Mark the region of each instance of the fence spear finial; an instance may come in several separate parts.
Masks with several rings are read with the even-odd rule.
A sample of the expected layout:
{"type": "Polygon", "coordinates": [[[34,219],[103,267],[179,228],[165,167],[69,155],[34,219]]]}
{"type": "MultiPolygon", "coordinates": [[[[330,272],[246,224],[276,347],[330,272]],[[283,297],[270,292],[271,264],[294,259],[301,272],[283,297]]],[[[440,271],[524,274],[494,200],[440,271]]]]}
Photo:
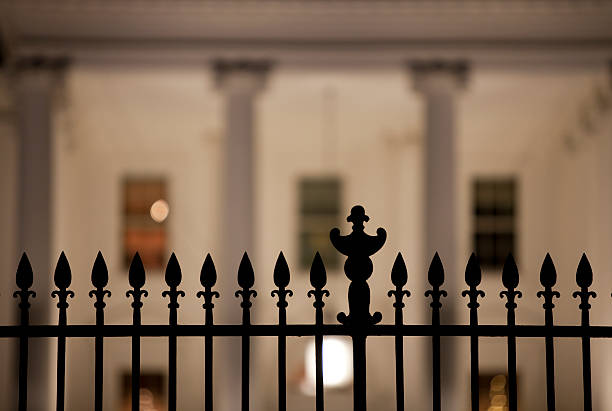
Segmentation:
{"type": "Polygon", "coordinates": [[[327,280],[325,267],[323,263],[322,259],[318,251],[317,251],[312,262],[310,272],[310,282],[312,286],[316,289],[322,289],[326,284],[327,280]]]}
{"type": "Polygon", "coordinates": [[[217,278],[217,274],[215,266],[211,256],[207,254],[204,262],[201,269],[200,278],[200,282],[203,287],[207,288],[211,288],[216,284],[217,278]]]}
{"type": "Polygon", "coordinates": [[[443,284],[444,280],[444,268],[438,253],[436,252],[433,258],[428,271],[428,280],[430,284],[434,287],[439,287],[443,284]]]}
{"type": "Polygon", "coordinates": [[[209,325],[213,325],[213,311],[214,305],[212,301],[213,297],[219,298],[220,294],[216,291],[212,291],[212,287],[216,284],[217,279],[217,275],[215,266],[211,256],[207,254],[201,269],[200,278],[200,284],[204,287],[204,291],[198,291],[196,295],[199,298],[204,298],[203,308],[205,309],[205,324],[209,325]]]}
{"type": "Polygon", "coordinates": [[[103,300],[105,295],[111,297],[111,292],[108,290],[104,290],[104,288],[108,283],[108,270],[101,251],[98,251],[92,270],[91,279],[92,285],[97,289],[89,291],[89,297],[91,298],[96,297],[96,302],[94,302],[94,306],[96,309],[96,321],[97,325],[103,325],[104,318],[102,309],[103,310],[106,305],[103,300]]]}
{"type": "Polygon", "coordinates": [[[471,310],[471,323],[475,323],[472,325],[476,325],[477,319],[476,314],[476,310],[480,305],[477,300],[478,296],[483,297],[485,296],[485,292],[476,288],[481,282],[481,268],[475,253],[472,253],[468,261],[465,271],[465,282],[470,287],[469,290],[464,290],[461,295],[464,297],[469,296],[470,300],[467,305],[471,310]],[[474,316],[473,321],[472,320],[472,315],[474,316]]]}
{"type": "Polygon", "coordinates": [[[129,283],[133,288],[138,289],[143,287],[145,283],[145,272],[143,264],[140,256],[138,252],[136,252],[133,258],[129,268],[129,272],[128,276],[129,278],[129,283]]]}
{"type": "Polygon", "coordinates": [[[408,276],[407,269],[403,258],[401,252],[398,252],[391,271],[391,278],[393,285],[400,288],[406,285],[408,276]]]}
{"type": "Polygon", "coordinates": [[[71,282],[71,270],[65,254],[63,251],[62,251],[58,260],[55,271],[54,276],[54,281],[56,286],[60,289],[66,289],[70,286],[71,282]]]}
{"type": "Polygon", "coordinates": [[[178,296],[185,297],[185,292],[176,289],[180,285],[182,277],[181,269],[175,254],[173,251],[166,267],[165,276],[165,282],[170,288],[170,290],[166,290],[162,292],[162,298],[167,296],[171,299],[168,305],[170,309],[170,325],[176,325],[177,321],[177,315],[176,311],[179,307],[178,300],[178,296]]]}
{"type": "Polygon", "coordinates": [[[273,276],[275,285],[280,288],[284,288],[289,284],[290,278],[290,274],[288,265],[282,251],[281,251],[278,257],[275,265],[274,272],[273,276]]]}
{"type": "Polygon", "coordinates": [[[395,296],[396,300],[393,305],[396,309],[396,320],[399,313],[401,318],[401,310],[405,305],[403,302],[403,296],[410,297],[410,291],[401,289],[406,285],[408,275],[406,266],[403,258],[401,252],[398,252],[391,271],[391,279],[393,284],[397,289],[388,291],[388,296],[390,297],[395,296]]]}
{"type": "Polygon", "coordinates": [[[57,307],[60,308],[60,323],[65,322],[65,312],[68,306],[67,299],[69,297],[74,297],[74,292],[66,289],[71,285],[71,270],[68,261],[64,252],[62,251],[55,268],[54,277],[54,282],[58,290],[54,290],[51,294],[52,297],[58,297],[58,302],[57,307]]]}
{"type": "Polygon", "coordinates": [[[576,298],[580,297],[581,301],[579,307],[583,312],[583,325],[588,325],[588,311],[591,307],[589,301],[589,297],[596,298],[596,293],[587,289],[592,285],[593,279],[593,272],[589,261],[585,253],[583,253],[576,272],[576,283],[582,289],[579,291],[575,291],[572,296],[576,298]]]}
{"type": "Polygon", "coordinates": [[[108,270],[105,262],[101,252],[98,251],[92,270],[91,279],[92,285],[97,288],[104,288],[108,283],[108,270]]]}
{"type": "Polygon", "coordinates": [[[18,266],[16,274],[16,283],[19,288],[23,290],[30,288],[33,284],[33,271],[29,260],[26,253],[24,252],[21,257],[18,266]]]}
{"type": "Polygon", "coordinates": [[[170,287],[177,287],[180,285],[182,278],[182,274],[180,266],[176,257],[175,253],[173,252],[168,262],[165,273],[165,280],[166,284],[170,287]]]}
{"type": "Polygon", "coordinates": [[[238,283],[242,290],[235,291],[235,296],[238,297],[242,296],[242,301],[240,304],[243,309],[243,324],[250,324],[250,314],[249,310],[252,305],[250,298],[257,296],[257,291],[250,289],[254,284],[254,271],[247,252],[244,252],[238,271],[238,283]]]}
{"type": "Polygon", "coordinates": [[[251,288],[254,284],[254,273],[252,265],[247,253],[248,252],[244,252],[243,256],[240,263],[238,271],[238,284],[244,289],[251,288]]]}
{"type": "MultiPolygon", "coordinates": [[[[284,311],[288,304],[286,301],[286,296],[293,296],[292,290],[286,289],[290,281],[290,273],[288,265],[282,251],[281,251],[277,259],[274,270],[273,279],[274,277],[274,282],[278,289],[271,292],[271,296],[277,295],[279,299],[277,305],[280,309],[279,314],[284,320],[284,311]]],[[[281,323],[287,320],[279,321],[281,323]]]]}

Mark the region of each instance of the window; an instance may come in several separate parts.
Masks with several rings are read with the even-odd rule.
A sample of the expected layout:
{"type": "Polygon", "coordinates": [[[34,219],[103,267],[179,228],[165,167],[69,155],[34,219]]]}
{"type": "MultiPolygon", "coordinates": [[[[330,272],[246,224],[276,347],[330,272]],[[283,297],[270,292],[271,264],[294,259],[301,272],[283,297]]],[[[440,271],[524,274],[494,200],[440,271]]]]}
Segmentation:
{"type": "Polygon", "coordinates": [[[473,198],[474,222],[473,238],[475,251],[483,268],[488,269],[497,269],[502,267],[509,253],[515,254],[516,241],[515,226],[516,204],[516,184],[514,179],[479,179],[474,182],[473,198]]]}
{"type": "Polygon", "coordinates": [[[333,247],[329,238],[331,228],[339,226],[340,221],[341,189],[341,184],[338,178],[328,177],[326,178],[306,178],[300,181],[299,186],[300,219],[299,226],[299,243],[301,267],[306,269],[310,268],[315,252],[319,252],[327,268],[337,268],[339,264],[339,254],[333,247]]]}
{"type": "Polygon", "coordinates": [[[124,261],[128,267],[135,253],[139,253],[146,269],[160,269],[165,265],[167,242],[166,221],[169,211],[167,200],[165,183],[162,179],[148,178],[129,178],[124,181],[123,189],[124,193],[124,219],[123,239],[124,249],[124,261]]]}
{"type": "MultiPolygon", "coordinates": [[[[166,385],[163,374],[159,373],[141,373],[140,378],[140,411],[161,411],[167,409],[165,406],[166,401],[164,389],[166,385]]],[[[122,376],[122,402],[121,410],[126,411],[131,410],[131,373],[125,372],[122,376]]]]}
{"type": "Polygon", "coordinates": [[[508,411],[508,395],[507,376],[502,373],[498,374],[491,374],[479,375],[479,402],[481,410],[492,411],[508,411]]]}

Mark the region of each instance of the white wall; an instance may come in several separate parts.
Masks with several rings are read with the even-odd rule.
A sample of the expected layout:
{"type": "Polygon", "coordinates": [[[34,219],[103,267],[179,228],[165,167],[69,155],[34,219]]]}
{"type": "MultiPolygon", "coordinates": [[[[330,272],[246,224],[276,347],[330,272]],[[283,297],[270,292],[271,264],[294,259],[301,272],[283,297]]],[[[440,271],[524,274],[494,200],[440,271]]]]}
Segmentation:
{"type": "MultiPolygon", "coordinates": [[[[106,310],[108,323],[130,323],[127,277],[120,248],[121,177],[127,174],[165,175],[168,179],[171,213],[168,222],[171,249],[176,252],[183,269],[183,288],[187,293],[179,312],[179,322],[196,323],[203,320],[202,304],[195,298],[200,267],[206,253],[218,254],[219,179],[223,131],[221,98],[205,66],[74,65],[69,72],[64,106],[57,119],[55,233],[56,254],[65,249],[72,267],[75,296],[69,311],[70,323],[93,323],[94,307],[89,297],[91,265],[98,250],[103,252],[109,268],[112,297],[106,310]]],[[[303,70],[281,67],[272,72],[269,84],[258,99],[256,130],[256,253],[253,257],[258,294],[253,309],[254,322],[273,323],[278,310],[269,293],[273,288],[272,273],[279,250],[285,252],[292,274],[288,322],[313,322],[312,301],[306,297],[309,274],[297,268],[297,181],[301,176],[337,173],[343,178],[345,215],[353,204],[363,204],[371,218],[365,229],[372,234],[379,225],[388,230],[388,243],[374,259],[371,308],[382,312],[385,323],[392,320],[389,273],[396,253],[401,250],[407,262],[411,296],[406,302],[406,323],[428,323],[428,302],[423,295],[428,258],[422,255],[422,106],[402,69],[303,70]]],[[[609,219],[610,190],[598,189],[609,182],[609,122],[596,141],[586,141],[577,152],[569,152],[561,138],[565,129],[574,127],[577,105],[603,77],[597,70],[475,68],[459,104],[458,192],[459,262],[445,262],[448,276],[461,276],[470,250],[470,181],[480,175],[516,175],[519,182],[519,266],[524,297],[519,302],[517,322],[541,324],[544,313],[535,293],[539,288],[539,268],[546,251],[550,250],[558,269],[560,298],[555,321],[569,324],[578,321],[577,303],[569,295],[576,287],[573,277],[581,250],[588,250],[594,268],[600,307],[608,294],[600,271],[610,270],[603,241],[611,245],[609,231],[590,212],[609,219]]],[[[93,342],[75,339],[68,342],[67,409],[88,409],[93,402],[93,342]]],[[[368,399],[381,410],[394,408],[392,339],[368,339],[368,399]]],[[[543,341],[518,342],[520,400],[522,409],[544,409],[544,362],[532,360],[543,356],[543,341]]],[[[179,340],[179,410],[199,409],[202,402],[202,342],[198,339],[179,340]]],[[[262,338],[253,341],[253,403],[259,410],[275,408],[275,340],[262,338]]],[[[406,401],[415,409],[429,409],[429,377],[420,370],[430,365],[423,350],[426,339],[405,339],[406,401]]],[[[579,344],[557,342],[558,410],[579,409],[581,398],[574,388],[580,381],[579,344]]],[[[129,340],[106,341],[105,409],[117,409],[120,373],[129,370],[129,340]]],[[[288,345],[289,407],[294,410],[311,409],[315,399],[303,397],[294,383],[299,378],[306,339],[290,338],[288,345]]],[[[480,310],[481,323],[505,322],[500,276],[485,272],[482,287],[487,293],[480,310]]],[[[167,302],[162,299],[163,275],[148,272],[143,320],[146,324],[167,322],[167,302]]],[[[328,321],[335,322],[335,314],[346,309],[347,279],[339,272],[329,272],[328,321]]],[[[505,371],[505,341],[482,339],[481,364],[483,370],[505,371]]],[[[166,370],[166,341],[143,341],[143,370],[166,370]]],[[[327,393],[327,409],[344,409],[352,400],[350,390],[327,393]]],[[[220,290],[223,297],[214,304],[217,311],[238,303],[231,290],[220,290]]],[[[466,300],[453,295],[443,302],[460,304],[458,321],[467,322],[466,300]]],[[[457,372],[464,403],[469,392],[467,367],[457,372]]],[[[458,345],[459,358],[467,360],[467,346],[458,345]]],[[[604,320],[606,315],[594,305],[593,317],[604,320]]],[[[218,274],[235,276],[235,270],[222,269],[218,274]]],[[[340,227],[347,234],[350,225],[340,227]]]]}

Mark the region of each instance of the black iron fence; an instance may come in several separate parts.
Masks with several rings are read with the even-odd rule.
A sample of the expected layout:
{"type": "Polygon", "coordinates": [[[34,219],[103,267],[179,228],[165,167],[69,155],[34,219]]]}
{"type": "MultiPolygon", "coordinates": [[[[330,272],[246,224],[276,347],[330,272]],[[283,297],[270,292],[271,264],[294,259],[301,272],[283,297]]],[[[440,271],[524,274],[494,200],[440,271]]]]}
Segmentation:
{"type": "Polygon", "coordinates": [[[391,272],[391,279],[395,289],[387,293],[394,298],[395,324],[378,324],[383,316],[378,312],[370,313],[370,289],[367,282],[373,271],[371,256],[383,246],[386,240],[386,230],[378,228],[375,237],[364,233],[364,225],[369,219],[362,206],[354,206],[347,220],[353,224],[351,234],[342,237],[338,228],[331,229],[330,238],[335,248],[347,257],[343,270],[351,282],[348,291],[349,314],[339,313],[337,317],[339,324],[323,324],[324,297],[329,297],[325,266],[319,254],[315,255],[310,272],[310,282],[313,288],[307,295],[314,298],[315,324],[286,324],[287,297],[294,295],[289,288],[290,271],[281,251],[274,270],[274,283],[279,288],[271,292],[278,300],[278,325],[253,325],[250,321],[251,299],[257,296],[254,286],[254,272],[247,254],[243,256],[238,272],[239,289],[234,295],[241,299],[242,325],[218,325],[213,322],[214,299],[220,294],[213,290],[218,276],[212,259],[208,254],[201,269],[200,280],[203,290],[196,295],[204,299],[205,320],[203,325],[184,325],[177,322],[178,300],[186,294],[179,290],[182,274],[177,258],[173,253],[165,270],[165,281],[169,288],[161,294],[169,299],[169,321],[167,325],[141,325],[142,298],[147,296],[144,267],[137,252],[129,267],[129,282],[132,289],[125,294],[132,299],[133,321],[131,325],[104,325],[105,296],[112,295],[106,288],[108,281],[108,271],[102,255],[98,253],[92,271],[91,279],[94,288],[88,295],[95,299],[96,325],[67,325],[68,298],[75,296],[71,289],[71,272],[65,253],[61,254],[55,270],[54,281],[57,288],[51,295],[58,298],[59,319],[57,325],[29,325],[30,297],[37,296],[32,290],[33,272],[25,252],[20,260],[16,276],[21,321],[18,326],[0,326],[0,338],[19,338],[19,358],[18,407],[20,411],[27,410],[28,366],[28,343],[30,338],[45,337],[58,338],[57,371],[57,410],[64,410],[66,337],[89,337],[95,339],[95,411],[101,411],[103,403],[103,338],[116,337],[131,337],[132,357],[131,389],[132,410],[139,410],[140,358],[140,337],[167,337],[169,341],[168,411],[176,411],[177,337],[190,336],[204,337],[204,369],[205,411],[213,411],[213,336],[240,336],[242,341],[241,405],[243,411],[249,410],[249,366],[250,338],[254,336],[274,336],[278,338],[278,409],[286,411],[286,336],[315,336],[316,377],[315,381],[316,411],[323,411],[323,335],[347,335],[353,339],[354,411],[366,411],[366,340],[368,336],[394,336],[395,340],[397,410],[404,410],[404,391],[403,336],[431,336],[432,352],[432,398],[434,411],[441,410],[440,341],[441,336],[465,336],[470,338],[471,372],[471,406],[473,411],[479,410],[479,337],[507,337],[508,407],[510,411],[517,411],[516,339],[523,337],[544,337],[546,350],[546,389],[548,411],[555,410],[554,361],[554,337],[580,338],[582,342],[582,355],[584,410],[592,410],[590,338],[612,338],[612,327],[589,325],[589,298],[597,296],[590,288],[593,276],[587,256],[583,255],[577,268],[576,281],[580,290],[573,293],[573,298],[580,298],[581,324],[574,326],[556,326],[553,322],[553,298],[561,295],[552,289],[556,283],[556,272],[552,259],[546,254],[540,273],[540,281],[544,289],[536,294],[544,299],[544,325],[515,325],[516,299],[521,297],[518,269],[511,254],[503,266],[502,281],[505,289],[499,296],[506,299],[507,325],[479,325],[478,320],[478,298],[486,295],[478,287],[481,281],[481,272],[476,256],[472,253],[465,271],[465,280],[469,289],[462,292],[462,296],[469,297],[470,325],[440,325],[441,297],[447,297],[447,292],[441,288],[444,282],[444,269],[438,254],[434,256],[428,271],[428,281],[432,288],[424,293],[431,298],[431,325],[407,325],[403,323],[403,298],[411,295],[404,287],[407,282],[407,271],[402,256],[398,254],[391,272]]]}

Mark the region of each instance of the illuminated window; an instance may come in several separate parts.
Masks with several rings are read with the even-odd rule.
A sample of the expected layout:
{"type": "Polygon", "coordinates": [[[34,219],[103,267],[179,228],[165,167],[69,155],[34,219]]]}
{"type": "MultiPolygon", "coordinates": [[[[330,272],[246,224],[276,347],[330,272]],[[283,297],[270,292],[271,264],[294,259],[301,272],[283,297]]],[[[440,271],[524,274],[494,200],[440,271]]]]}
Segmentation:
{"type": "Polygon", "coordinates": [[[475,251],[483,268],[494,269],[502,267],[507,255],[511,252],[516,258],[516,235],[515,231],[516,221],[516,184],[514,179],[478,179],[474,182],[473,199],[474,224],[473,239],[475,251]]]}
{"type": "MultiPolygon", "coordinates": [[[[323,338],[323,351],[322,355],[323,365],[323,384],[326,389],[333,388],[342,388],[350,385],[353,379],[353,368],[352,345],[350,339],[344,337],[334,336],[327,336],[323,338]]],[[[305,378],[301,385],[302,391],[309,395],[315,395],[316,371],[316,367],[315,344],[313,340],[307,347],[305,354],[305,378]]]]}
{"type": "Polygon", "coordinates": [[[508,411],[508,395],[507,376],[504,374],[492,374],[482,375],[479,375],[479,403],[481,411],[508,411]]]}
{"type": "MultiPolygon", "coordinates": [[[[163,375],[160,373],[151,374],[145,373],[140,375],[140,405],[139,407],[140,411],[167,411],[165,394],[164,390],[165,384],[163,375]]],[[[122,379],[122,392],[121,411],[127,411],[131,410],[131,373],[124,373],[122,379]]]]}
{"type": "Polygon", "coordinates": [[[124,181],[123,189],[124,193],[124,228],[123,232],[124,238],[124,260],[127,267],[135,253],[139,253],[146,269],[159,269],[164,266],[166,258],[167,241],[166,220],[170,211],[167,199],[165,182],[161,179],[145,178],[129,178],[124,181]]]}
{"type": "Polygon", "coordinates": [[[305,178],[299,182],[299,204],[300,209],[299,238],[300,260],[302,268],[309,269],[315,253],[319,252],[327,268],[336,268],[339,264],[339,257],[337,252],[330,243],[329,234],[331,228],[339,226],[341,219],[340,215],[341,207],[341,184],[338,178],[328,177],[324,178],[305,178]]]}

